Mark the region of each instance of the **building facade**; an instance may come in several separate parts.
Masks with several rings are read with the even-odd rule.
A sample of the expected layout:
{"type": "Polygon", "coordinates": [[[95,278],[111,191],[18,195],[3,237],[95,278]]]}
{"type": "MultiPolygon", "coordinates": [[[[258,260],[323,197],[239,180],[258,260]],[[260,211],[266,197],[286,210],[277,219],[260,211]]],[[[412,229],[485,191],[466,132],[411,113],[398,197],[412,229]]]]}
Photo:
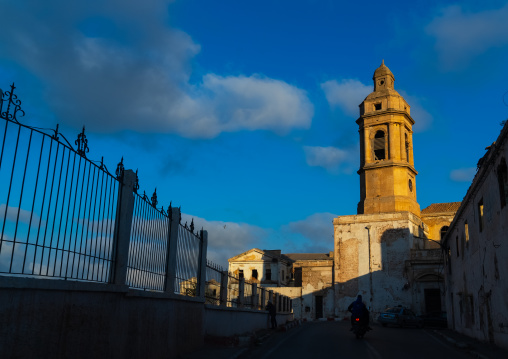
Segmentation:
{"type": "Polygon", "coordinates": [[[478,163],[478,170],[444,239],[444,247],[447,253],[446,264],[446,297],[449,327],[469,336],[494,343],[508,350],[508,200],[508,124],[505,124],[496,142],[489,146],[486,154],[478,163]]]}

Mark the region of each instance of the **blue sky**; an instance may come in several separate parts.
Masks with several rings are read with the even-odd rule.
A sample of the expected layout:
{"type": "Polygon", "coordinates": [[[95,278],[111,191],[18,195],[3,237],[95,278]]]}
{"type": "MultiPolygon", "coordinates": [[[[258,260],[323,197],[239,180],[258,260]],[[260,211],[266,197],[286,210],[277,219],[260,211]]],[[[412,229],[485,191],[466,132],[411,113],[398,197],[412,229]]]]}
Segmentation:
{"type": "Polygon", "coordinates": [[[0,87],[4,89],[14,81],[26,115],[21,122],[51,129],[58,123],[66,138],[73,139],[85,124],[90,148],[89,158],[103,159],[112,170],[123,155],[126,168],[139,169],[140,185],[150,196],[156,186],[160,205],[181,205],[185,221],[194,218],[197,225],[209,230],[209,259],[226,266],[227,258],[254,247],[294,252],[325,252],[333,250],[333,216],[355,214],[359,195],[359,158],[357,125],[358,105],[372,90],[372,75],[383,59],[395,76],[395,87],[413,108],[415,168],[420,172],[416,180],[417,198],[422,209],[434,202],[461,201],[469,186],[478,160],[485,152],[484,148],[495,140],[508,113],[508,5],[502,1],[423,1],[403,2],[281,1],[121,0],[74,2],[61,0],[0,2],[3,30],[0,34],[0,87]]]}

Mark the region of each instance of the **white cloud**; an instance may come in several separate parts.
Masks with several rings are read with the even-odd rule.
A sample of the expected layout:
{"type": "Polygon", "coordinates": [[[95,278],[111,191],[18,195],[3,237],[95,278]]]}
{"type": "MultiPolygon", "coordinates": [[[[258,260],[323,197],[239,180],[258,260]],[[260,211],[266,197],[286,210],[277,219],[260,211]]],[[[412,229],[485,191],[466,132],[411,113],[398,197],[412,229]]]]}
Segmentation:
{"type": "Polygon", "coordinates": [[[450,178],[452,181],[459,182],[472,182],[473,179],[476,173],[476,168],[474,167],[470,167],[468,168],[464,168],[452,170],[450,173],[450,178]]]}
{"type": "Polygon", "coordinates": [[[257,75],[247,76],[223,76],[207,73],[198,84],[188,82],[191,75],[191,60],[201,49],[188,34],[166,26],[168,1],[160,0],[150,2],[150,6],[141,6],[136,2],[129,1],[118,6],[119,2],[97,2],[92,6],[58,0],[44,1],[44,10],[37,1],[25,1],[23,7],[7,2],[2,10],[5,20],[2,24],[10,31],[0,34],[0,53],[3,57],[19,64],[37,76],[47,87],[48,102],[60,121],[79,126],[85,124],[89,130],[104,132],[127,130],[143,132],[170,132],[189,137],[211,138],[225,131],[256,130],[269,130],[283,135],[294,128],[309,128],[313,114],[313,107],[304,91],[282,81],[257,75]]]}
{"type": "Polygon", "coordinates": [[[339,82],[335,80],[327,81],[321,84],[321,88],[325,93],[327,100],[332,107],[339,107],[342,111],[348,115],[355,117],[359,116],[359,106],[366,96],[373,91],[373,87],[365,85],[360,81],[353,79],[344,79],[339,82]]]}
{"type": "Polygon", "coordinates": [[[208,232],[208,253],[207,258],[213,262],[223,266],[227,271],[228,259],[253,248],[262,248],[268,235],[268,231],[260,227],[244,223],[227,222],[219,221],[209,221],[205,219],[185,214],[182,214],[182,225],[186,222],[190,225],[192,219],[194,219],[195,228],[200,229],[202,228],[208,232]]]}
{"type": "Polygon", "coordinates": [[[33,226],[39,225],[39,221],[40,219],[38,215],[34,213],[33,215],[31,211],[26,210],[16,207],[8,206],[6,212],[6,204],[0,204],[0,217],[3,217],[6,213],[6,219],[15,223],[19,221],[21,223],[30,224],[33,226]]]}
{"type": "Polygon", "coordinates": [[[337,215],[330,213],[316,213],[303,220],[289,223],[285,229],[291,232],[300,234],[305,238],[304,242],[299,244],[295,250],[312,253],[326,253],[333,250],[334,241],[333,240],[333,218],[337,217],[337,215]]]}
{"type": "Polygon", "coordinates": [[[358,157],[359,159],[358,149],[356,148],[341,149],[333,146],[324,147],[316,146],[303,146],[306,157],[306,161],[309,166],[323,167],[328,171],[334,173],[341,171],[347,173],[351,172],[353,167],[357,165],[358,157]]]}
{"type": "Polygon", "coordinates": [[[249,77],[243,76],[232,76],[224,77],[213,74],[209,74],[203,77],[203,83],[193,89],[192,93],[184,98],[170,110],[169,117],[184,119],[178,125],[178,132],[189,137],[213,137],[222,132],[230,132],[242,130],[270,130],[280,134],[286,134],[291,128],[309,128],[313,114],[313,106],[307,98],[305,92],[282,81],[255,75],[249,77]],[[189,127],[189,123],[195,125],[189,127]]]}
{"type": "MultiPolygon", "coordinates": [[[[339,82],[335,80],[331,80],[321,84],[321,86],[331,107],[339,107],[347,114],[355,117],[359,117],[359,106],[363,101],[373,90],[372,86],[368,86],[357,80],[353,79],[344,79],[339,82]]],[[[417,132],[421,132],[429,128],[433,120],[432,115],[426,111],[422,105],[423,99],[409,95],[405,91],[401,90],[399,92],[411,107],[411,115],[415,121],[413,129],[417,132]]]]}
{"type": "Polygon", "coordinates": [[[414,119],[415,123],[413,127],[413,132],[423,132],[431,127],[433,121],[433,117],[430,113],[426,111],[423,105],[426,100],[415,96],[408,95],[405,91],[401,90],[399,92],[404,98],[410,106],[411,116],[414,119]]]}
{"type": "Polygon", "coordinates": [[[427,33],[435,38],[435,48],[442,64],[446,70],[461,69],[468,65],[472,59],[484,53],[491,48],[502,47],[508,45],[508,4],[499,9],[491,10],[487,10],[475,13],[465,12],[460,5],[453,5],[443,9],[441,14],[434,19],[426,28],[427,33]]]}

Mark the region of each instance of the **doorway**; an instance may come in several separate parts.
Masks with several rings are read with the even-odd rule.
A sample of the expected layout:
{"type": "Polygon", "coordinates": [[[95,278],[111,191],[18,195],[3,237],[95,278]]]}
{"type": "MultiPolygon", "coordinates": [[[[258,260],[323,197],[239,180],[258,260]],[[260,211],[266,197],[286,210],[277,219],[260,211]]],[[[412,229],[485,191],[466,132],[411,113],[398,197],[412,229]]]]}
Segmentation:
{"type": "Polygon", "coordinates": [[[323,296],[315,296],[315,319],[323,318],[323,296]]]}
{"type": "Polygon", "coordinates": [[[437,312],[441,312],[441,293],[440,289],[426,289],[424,290],[425,302],[425,307],[426,313],[437,312]]]}

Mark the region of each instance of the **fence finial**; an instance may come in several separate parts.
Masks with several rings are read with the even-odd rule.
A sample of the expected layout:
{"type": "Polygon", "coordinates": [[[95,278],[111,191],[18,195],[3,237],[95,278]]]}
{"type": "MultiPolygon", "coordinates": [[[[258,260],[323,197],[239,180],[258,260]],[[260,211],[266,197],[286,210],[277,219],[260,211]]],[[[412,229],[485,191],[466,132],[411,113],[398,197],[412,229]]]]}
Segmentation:
{"type": "Polygon", "coordinates": [[[193,218],[192,218],[190,226],[190,228],[189,228],[192,233],[194,232],[194,225],[193,218]]]}
{"type": "Polygon", "coordinates": [[[25,113],[21,108],[21,101],[17,99],[17,95],[14,95],[14,90],[15,88],[14,83],[10,86],[12,91],[8,91],[2,92],[0,89],[0,117],[9,120],[19,123],[17,120],[16,115],[20,112],[24,117],[25,113]],[[3,111],[4,102],[7,102],[7,110],[3,111]],[[13,113],[10,113],[10,108],[12,104],[14,107],[13,113]]]}
{"type": "Polygon", "coordinates": [[[123,178],[124,172],[123,156],[122,155],[121,161],[117,164],[117,168],[115,172],[117,180],[123,178]]]}
{"type": "Polygon", "coordinates": [[[156,208],[156,207],[158,203],[157,197],[156,188],[155,188],[154,192],[151,198],[151,203],[154,208],[156,208]]]}
{"type": "Polygon", "coordinates": [[[59,133],[59,124],[56,124],[56,128],[54,132],[55,132],[53,136],[52,137],[53,139],[58,141],[59,139],[58,135],[59,133]]]}
{"type": "Polygon", "coordinates": [[[139,188],[140,188],[139,184],[138,169],[136,169],[136,173],[135,171],[136,177],[133,189],[136,194],[139,188]]]}
{"type": "Polygon", "coordinates": [[[86,153],[90,152],[87,143],[88,145],[88,140],[86,139],[85,130],[85,126],[83,126],[82,132],[79,134],[77,139],[74,143],[78,146],[77,151],[78,154],[83,157],[86,157],[86,153]]]}

